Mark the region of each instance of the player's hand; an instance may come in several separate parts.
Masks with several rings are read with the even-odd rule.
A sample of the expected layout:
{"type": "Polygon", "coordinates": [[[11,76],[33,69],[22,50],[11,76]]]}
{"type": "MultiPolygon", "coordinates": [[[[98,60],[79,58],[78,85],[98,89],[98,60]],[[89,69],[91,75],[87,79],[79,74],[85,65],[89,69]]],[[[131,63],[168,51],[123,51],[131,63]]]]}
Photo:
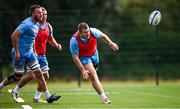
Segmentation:
{"type": "Polygon", "coordinates": [[[20,53],[19,52],[15,52],[15,60],[20,60],[20,53]]]}
{"type": "Polygon", "coordinates": [[[62,48],[61,44],[58,44],[57,48],[60,52],[62,49],[62,48]]]}
{"type": "Polygon", "coordinates": [[[118,51],[119,49],[118,45],[116,43],[112,42],[113,43],[109,43],[109,45],[113,51],[118,51]]]}
{"type": "Polygon", "coordinates": [[[88,75],[89,71],[87,70],[83,70],[82,73],[83,79],[87,80],[89,77],[89,73],[88,75]]]}

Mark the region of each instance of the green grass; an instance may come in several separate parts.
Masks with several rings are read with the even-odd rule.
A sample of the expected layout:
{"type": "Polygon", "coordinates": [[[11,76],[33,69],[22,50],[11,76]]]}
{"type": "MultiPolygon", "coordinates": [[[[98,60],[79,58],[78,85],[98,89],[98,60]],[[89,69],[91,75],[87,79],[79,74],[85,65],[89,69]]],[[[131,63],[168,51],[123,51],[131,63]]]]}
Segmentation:
{"type": "MultiPolygon", "coordinates": [[[[81,108],[98,109],[125,108],[176,108],[180,108],[180,83],[178,82],[162,82],[161,81],[160,86],[156,87],[154,82],[102,82],[102,83],[107,94],[112,101],[112,104],[106,105],[101,103],[99,96],[97,95],[89,82],[84,83],[83,82],[81,87],[79,88],[77,87],[77,83],[75,82],[59,82],[51,83],[53,82],[48,83],[50,93],[55,93],[62,96],[62,99],[52,104],[43,104],[33,103],[32,100],[36,87],[36,83],[32,82],[28,84],[20,91],[20,96],[24,98],[25,102],[26,103],[20,103],[18,104],[14,102],[13,101],[10,95],[7,91],[10,88],[14,88],[15,84],[5,87],[0,95],[0,108],[22,108],[21,105],[30,105],[33,109],[36,108],[42,108],[47,109],[54,108],[61,109],[59,108],[66,109],[71,109],[69,108],[76,109],[81,108]]],[[[44,99],[44,94],[43,97],[44,99]]]]}

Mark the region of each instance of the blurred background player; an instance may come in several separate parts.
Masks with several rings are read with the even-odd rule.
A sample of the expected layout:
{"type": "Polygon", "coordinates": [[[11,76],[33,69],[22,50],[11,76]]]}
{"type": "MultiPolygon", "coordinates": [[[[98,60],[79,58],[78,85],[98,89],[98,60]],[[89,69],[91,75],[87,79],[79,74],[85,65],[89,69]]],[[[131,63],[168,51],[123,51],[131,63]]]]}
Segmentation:
{"type": "Polygon", "coordinates": [[[82,75],[84,79],[86,79],[90,78],[91,82],[93,87],[100,96],[104,104],[110,104],[111,102],[107,96],[106,96],[103,88],[101,83],[100,82],[96,70],[97,72],[99,61],[99,59],[97,47],[97,39],[99,39],[99,38],[106,42],[114,51],[118,51],[119,49],[118,45],[110,40],[110,39],[107,35],[103,33],[99,30],[95,28],[89,28],[88,24],[84,22],[83,22],[78,25],[78,30],[72,37],[70,41],[70,49],[72,56],[74,62],[81,72],[82,75]]]}
{"type": "Polygon", "coordinates": [[[14,81],[20,80],[20,81],[16,87],[12,90],[11,94],[13,98],[13,100],[17,102],[18,98],[18,94],[20,90],[20,88],[24,85],[26,80],[24,79],[23,79],[22,75],[25,71],[26,64],[28,66],[29,70],[30,71],[26,73],[33,73],[36,78],[37,81],[39,86],[41,86],[43,92],[44,92],[46,99],[48,103],[52,103],[54,101],[59,99],[61,97],[59,96],[51,95],[48,90],[47,87],[45,80],[40,69],[40,66],[38,62],[35,54],[33,51],[33,45],[36,34],[37,35],[39,28],[38,21],[42,20],[42,11],[41,6],[37,5],[32,5],[29,11],[31,16],[32,17],[29,17],[22,22],[12,34],[11,37],[13,46],[12,53],[12,58],[15,74],[8,77],[3,81],[1,85],[4,86],[13,82],[14,81]]]}
{"type": "MultiPolygon", "coordinates": [[[[37,57],[38,61],[40,65],[40,67],[46,82],[47,82],[48,78],[49,80],[49,76],[48,69],[49,71],[48,62],[46,56],[46,46],[47,42],[52,46],[57,48],[60,52],[62,49],[61,45],[57,43],[53,36],[53,30],[51,25],[46,21],[47,19],[47,10],[43,7],[41,7],[42,11],[42,19],[43,20],[39,21],[40,27],[38,31],[37,35],[35,39],[34,47],[34,51],[37,57]]],[[[34,102],[45,102],[45,101],[40,99],[42,92],[42,87],[39,85],[38,85],[35,95],[33,99],[34,102]]],[[[26,83],[32,79],[33,79],[34,76],[33,73],[29,73],[29,74],[24,76],[25,80],[27,80],[26,83]]]]}

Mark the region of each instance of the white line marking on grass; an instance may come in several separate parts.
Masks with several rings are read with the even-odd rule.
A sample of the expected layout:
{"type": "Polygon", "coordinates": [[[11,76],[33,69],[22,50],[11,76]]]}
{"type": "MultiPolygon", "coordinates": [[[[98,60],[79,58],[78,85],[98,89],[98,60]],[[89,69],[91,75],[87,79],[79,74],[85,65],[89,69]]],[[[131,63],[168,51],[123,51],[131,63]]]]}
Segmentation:
{"type": "Polygon", "coordinates": [[[162,95],[163,94],[150,93],[142,92],[138,91],[134,91],[124,90],[120,90],[120,92],[123,92],[134,93],[146,95],[157,96],[167,98],[171,98],[175,100],[180,100],[180,99],[172,96],[162,95]]]}
{"type": "MultiPolygon", "coordinates": [[[[180,99],[172,96],[165,95],[153,93],[150,93],[146,92],[148,93],[139,91],[133,91],[122,89],[121,90],[115,91],[107,91],[106,94],[120,94],[121,92],[128,93],[133,93],[146,95],[157,96],[167,98],[171,98],[175,100],[180,100],[180,99]]],[[[52,90],[55,92],[57,92],[64,95],[83,95],[81,94],[89,95],[93,95],[98,94],[96,92],[90,89],[88,90],[84,90],[86,91],[81,90],[77,89],[79,90],[60,90],[62,91],[56,90],[52,90]]],[[[27,89],[25,92],[29,92],[27,89]]]]}
{"type": "MultiPolygon", "coordinates": [[[[130,93],[134,93],[143,95],[158,96],[159,97],[170,98],[174,100],[180,100],[180,99],[172,96],[165,95],[153,93],[147,93],[149,92],[145,93],[147,92],[136,91],[124,90],[120,90],[118,91],[106,92],[106,94],[120,94],[121,92],[130,93]]],[[[80,95],[84,94],[89,95],[93,95],[98,94],[96,92],[92,91],[93,92],[87,91],[89,92],[84,91],[84,92],[73,91],[71,92],[60,92],[61,94],[68,95],[80,95]]]]}
{"type": "Polygon", "coordinates": [[[69,95],[84,95],[82,94],[87,95],[94,95],[98,93],[92,92],[67,92],[69,93],[64,92],[66,93],[62,93],[60,94],[69,95]]]}
{"type": "MultiPolygon", "coordinates": [[[[85,91],[84,89],[80,89],[68,90],[62,90],[61,88],[61,91],[55,89],[55,90],[52,91],[57,92],[64,95],[83,95],[81,94],[89,95],[93,95],[97,94],[94,90],[85,88],[85,91]]],[[[180,98],[178,98],[171,96],[159,94],[154,93],[150,93],[146,92],[148,93],[139,91],[133,91],[122,89],[121,90],[115,91],[107,91],[106,94],[120,94],[121,92],[128,93],[133,93],[147,95],[153,96],[157,96],[167,98],[172,98],[174,100],[180,100],[180,98]]],[[[29,92],[29,90],[25,90],[24,92],[29,92]]]]}
{"type": "Polygon", "coordinates": [[[24,108],[22,109],[32,109],[32,107],[28,105],[20,105],[24,108]]]}

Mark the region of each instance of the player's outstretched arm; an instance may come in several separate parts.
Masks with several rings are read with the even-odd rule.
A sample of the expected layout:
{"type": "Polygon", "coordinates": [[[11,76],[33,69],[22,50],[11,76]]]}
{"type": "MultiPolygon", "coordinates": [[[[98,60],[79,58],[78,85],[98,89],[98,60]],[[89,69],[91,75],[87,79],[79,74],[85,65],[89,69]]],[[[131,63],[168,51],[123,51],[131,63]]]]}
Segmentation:
{"type": "Polygon", "coordinates": [[[106,34],[103,34],[101,38],[101,39],[109,45],[112,50],[116,51],[120,50],[119,49],[118,45],[111,40],[106,34]]]}

